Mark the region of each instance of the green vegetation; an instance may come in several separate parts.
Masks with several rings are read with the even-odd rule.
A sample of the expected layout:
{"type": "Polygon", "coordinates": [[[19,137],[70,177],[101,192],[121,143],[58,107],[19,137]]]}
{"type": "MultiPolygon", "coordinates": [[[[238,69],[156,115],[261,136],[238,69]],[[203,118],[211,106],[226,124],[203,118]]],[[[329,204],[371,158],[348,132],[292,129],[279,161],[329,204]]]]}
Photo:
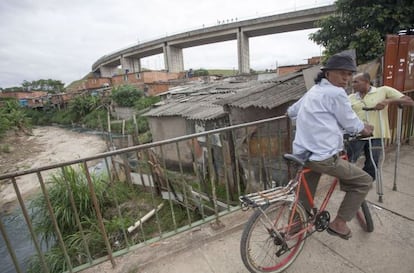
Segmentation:
{"type": "MultiPolygon", "coordinates": [[[[11,129],[20,129],[34,125],[48,125],[52,124],[71,125],[76,124],[93,129],[98,129],[107,128],[109,103],[111,99],[119,105],[127,107],[133,107],[138,111],[144,110],[153,104],[159,102],[160,97],[145,97],[143,91],[139,90],[135,87],[130,85],[125,85],[113,89],[111,97],[104,97],[87,93],[74,97],[65,109],[60,109],[45,107],[42,111],[26,108],[21,108],[15,99],[3,100],[4,107],[0,107],[0,137],[7,131],[11,129]]],[[[33,90],[36,88],[45,88],[51,90],[53,89],[46,86],[60,86],[60,81],[46,80],[37,80],[39,81],[25,82],[23,87],[19,87],[19,91],[29,88],[33,90]]],[[[146,132],[150,129],[146,118],[138,116],[137,121],[138,132],[145,135],[140,137],[146,142],[151,140],[150,134],[146,132]]],[[[126,121],[126,129],[124,133],[132,134],[136,132],[136,128],[132,120],[126,121]]],[[[113,132],[121,132],[121,125],[114,125],[113,132]]]]}
{"type": "Polygon", "coordinates": [[[31,81],[31,82],[24,80],[21,86],[17,86],[5,88],[0,88],[0,90],[8,92],[29,91],[45,91],[52,94],[57,93],[63,92],[64,90],[64,82],[63,84],[60,80],[46,79],[39,79],[41,80],[31,81]]]}
{"type": "MultiPolygon", "coordinates": [[[[164,202],[161,198],[155,196],[149,192],[143,191],[140,187],[121,181],[109,182],[106,176],[98,175],[91,173],[91,180],[99,207],[102,213],[103,221],[107,235],[113,250],[123,249],[130,245],[140,243],[147,239],[159,236],[160,228],[162,232],[171,231],[178,227],[188,224],[189,216],[192,221],[201,218],[196,214],[188,215],[186,210],[178,205],[168,206],[166,202],[156,216],[145,222],[140,231],[127,235],[126,229],[155,207],[164,202]],[[171,208],[175,213],[172,219],[171,208]]],[[[72,266],[77,266],[88,262],[93,259],[107,255],[106,246],[101,232],[93,203],[89,184],[83,169],[81,168],[66,167],[57,174],[53,175],[48,184],[48,197],[58,226],[67,250],[72,266]],[[74,199],[74,205],[70,200],[74,199]]],[[[44,195],[40,195],[31,202],[33,224],[36,233],[48,247],[45,256],[46,262],[51,272],[62,272],[68,270],[68,263],[62,250],[58,243],[58,239],[48,208],[47,201],[44,195]]],[[[36,255],[31,258],[28,267],[28,272],[42,272],[40,258],[36,255]]]]}
{"type": "Polygon", "coordinates": [[[140,98],[144,96],[144,95],[143,91],[139,90],[135,87],[130,85],[122,85],[112,90],[111,99],[115,102],[120,106],[127,107],[132,107],[140,98]]]}
{"type": "Polygon", "coordinates": [[[142,97],[134,103],[134,110],[135,108],[138,112],[139,111],[143,110],[160,101],[161,100],[160,97],[156,97],[155,96],[151,97],[142,97]]]}
{"type": "Polygon", "coordinates": [[[8,144],[1,144],[0,147],[0,153],[10,153],[11,151],[10,145],[8,144]]]}
{"type": "Polygon", "coordinates": [[[337,9],[335,15],[329,16],[319,21],[317,25],[321,29],[310,35],[310,39],[326,48],[325,53],[328,57],[338,52],[348,49],[355,49],[357,57],[358,64],[365,63],[383,55],[384,51],[384,42],[387,34],[395,34],[400,30],[414,27],[414,6],[412,0],[401,0],[397,1],[393,0],[370,0],[366,1],[354,0],[339,0],[335,2],[337,9]]]}
{"type": "Polygon", "coordinates": [[[79,121],[82,117],[84,117],[88,114],[89,114],[96,109],[101,105],[101,99],[97,96],[93,96],[89,94],[85,95],[83,95],[74,97],[70,102],[69,105],[69,111],[74,115],[73,117],[75,122],[79,121]]]}
{"type": "Polygon", "coordinates": [[[47,125],[55,123],[63,125],[79,124],[93,129],[106,128],[107,124],[107,107],[100,97],[89,94],[77,96],[69,102],[67,109],[60,110],[52,108],[42,111],[27,109],[25,111],[31,118],[34,125],[47,125]]]}
{"type": "MultiPolygon", "coordinates": [[[[137,119],[137,128],[139,133],[148,132],[149,128],[148,122],[146,117],[138,116],[137,119]]],[[[136,129],[133,120],[126,120],[125,123],[124,133],[127,134],[134,134],[136,129]]],[[[122,122],[117,122],[111,124],[112,131],[121,133],[122,131],[122,126],[123,126],[122,122]]]]}
{"type": "Polygon", "coordinates": [[[23,89],[27,91],[46,91],[49,93],[59,93],[63,91],[64,89],[64,82],[63,84],[60,80],[44,79],[39,79],[41,80],[32,81],[30,82],[25,80],[22,84],[23,89]]]}
{"type": "MultiPolygon", "coordinates": [[[[113,89],[111,96],[112,100],[120,106],[128,107],[132,107],[139,112],[146,109],[152,105],[160,101],[160,97],[145,97],[143,92],[135,87],[130,85],[123,85],[113,89]]],[[[125,133],[134,135],[138,130],[138,143],[146,143],[151,141],[151,135],[149,131],[149,127],[147,118],[142,116],[138,115],[136,121],[137,124],[134,124],[133,120],[127,120],[125,123],[125,127],[123,132],[122,129],[123,123],[116,123],[111,125],[113,132],[125,133]]]]}
{"type": "Polygon", "coordinates": [[[7,100],[2,101],[3,105],[0,109],[0,137],[2,137],[7,131],[12,130],[28,132],[31,127],[31,123],[29,118],[26,114],[24,110],[20,107],[17,101],[13,99],[7,100]]]}
{"type": "Polygon", "coordinates": [[[201,68],[193,71],[193,76],[197,77],[202,76],[207,76],[209,75],[209,71],[205,69],[201,68]]]}
{"type": "MultiPolygon", "coordinates": [[[[143,110],[160,101],[160,97],[145,97],[141,91],[132,86],[122,86],[113,90],[111,98],[88,94],[79,95],[73,98],[69,103],[67,108],[62,110],[54,108],[45,109],[41,111],[30,109],[24,109],[20,108],[31,120],[34,125],[46,125],[53,124],[70,125],[77,124],[84,127],[101,130],[108,128],[108,110],[110,109],[109,100],[112,98],[118,105],[125,106],[131,106],[138,112],[143,110]]],[[[111,131],[114,133],[134,134],[138,143],[146,143],[151,141],[151,135],[149,132],[149,125],[146,117],[138,115],[136,119],[137,124],[135,125],[132,119],[125,121],[125,127],[121,122],[111,124],[111,131]],[[139,135],[135,136],[138,130],[139,135]]]]}
{"type": "MultiPolygon", "coordinates": [[[[60,174],[54,175],[49,183],[49,199],[61,233],[71,257],[75,253],[79,253],[80,262],[84,262],[85,257],[85,251],[83,246],[74,238],[82,235],[78,225],[75,212],[79,215],[81,224],[86,237],[90,243],[94,242],[93,249],[96,245],[96,233],[91,232],[96,229],[96,219],[86,177],[79,172],[70,167],[65,167],[60,174]],[[76,205],[76,212],[72,207],[70,199],[71,193],[76,205]]],[[[54,244],[57,240],[52,220],[49,214],[46,197],[40,194],[31,204],[33,211],[32,219],[36,232],[44,243],[48,245],[53,244],[45,255],[47,263],[50,268],[51,272],[62,272],[67,270],[68,266],[67,262],[64,258],[64,254],[60,247],[54,244]]],[[[91,178],[95,191],[98,202],[101,206],[105,201],[104,194],[107,184],[103,178],[92,174],[91,178]]],[[[35,256],[29,264],[28,272],[40,272],[41,267],[39,257],[35,256]]],[[[76,263],[75,258],[71,262],[76,263]]]]}
{"type": "Polygon", "coordinates": [[[227,77],[228,76],[234,76],[238,74],[238,70],[232,69],[233,70],[219,69],[208,69],[209,75],[214,75],[227,77]]]}

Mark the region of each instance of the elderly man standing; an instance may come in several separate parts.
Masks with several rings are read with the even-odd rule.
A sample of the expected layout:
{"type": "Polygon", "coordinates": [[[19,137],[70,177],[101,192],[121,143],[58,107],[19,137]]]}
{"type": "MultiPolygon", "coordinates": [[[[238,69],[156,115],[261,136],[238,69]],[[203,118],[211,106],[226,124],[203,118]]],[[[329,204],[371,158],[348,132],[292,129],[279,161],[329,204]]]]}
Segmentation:
{"type": "Polygon", "coordinates": [[[362,122],[352,109],[346,93],[345,88],[352,78],[353,73],[356,69],[355,61],[348,55],[339,53],[332,56],[315,79],[315,85],[297,102],[288,108],[287,114],[291,118],[296,120],[296,131],[293,143],[293,153],[298,155],[303,154],[309,155],[305,165],[315,172],[327,174],[339,178],[341,190],[346,192],[334,220],[329,225],[327,232],[348,240],[351,236],[351,231],[347,224],[355,215],[365,198],[372,185],[372,179],[368,173],[338,156],[343,149],[343,139],[344,129],[347,133],[354,134],[360,133],[365,136],[371,135],[373,127],[362,122]]]}
{"type": "Polygon", "coordinates": [[[365,157],[365,161],[363,169],[375,180],[376,176],[375,170],[380,158],[382,147],[381,137],[390,138],[390,132],[388,118],[388,109],[387,105],[392,103],[405,104],[413,104],[413,100],[392,87],[384,86],[376,88],[371,85],[370,75],[367,73],[358,73],[353,78],[352,85],[354,92],[348,96],[353,109],[361,120],[368,122],[374,126],[373,138],[371,139],[371,152],[369,145],[368,140],[355,140],[350,142],[347,148],[348,155],[351,162],[356,162],[363,150],[365,157]],[[381,121],[379,111],[371,111],[365,113],[364,107],[370,108],[374,108],[381,111],[381,121]],[[368,121],[366,119],[368,113],[368,121]],[[372,160],[371,157],[371,153],[372,152],[372,160]]]}

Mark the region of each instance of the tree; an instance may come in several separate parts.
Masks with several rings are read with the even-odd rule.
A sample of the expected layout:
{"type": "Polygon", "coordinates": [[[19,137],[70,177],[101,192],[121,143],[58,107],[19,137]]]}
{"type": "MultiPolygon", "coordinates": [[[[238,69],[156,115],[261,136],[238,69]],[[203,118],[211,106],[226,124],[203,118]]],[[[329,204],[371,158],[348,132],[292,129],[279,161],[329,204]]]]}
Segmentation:
{"type": "Polygon", "coordinates": [[[99,97],[90,95],[91,94],[87,94],[85,95],[80,95],[73,98],[69,103],[69,110],[74,118],[75,118],[75,121],[79,121],[79,120],[98,108],[100,105],[101,107],[101,102],[99,97]]]}
{"type": "Polygon", "coordinates": [[[46,91],[49,93],[59,93],[63,91],[64,89],[64,82],[63,84],[60,80],[46,79],[48,80],[42,79],[34,81],[31,82],[24,80],[22,84],[22,88],[27,91],[35,90],[39,91],[46,91]]]}
{"type": "Polygon", "coordinates": [[[19,105],[18,100],[5,100],[2,107],[0,107],[0,137],[9,130],[13,129],[17,131],[22,131],[28,134],[30,134],[31,123],[30,119],[26,115],[23,109],[19,105]]]}
{"type": "Polygon", "coordinates": [[[384,51],[384,42],[387,34],[396,34],[400,30],[407,29],[414,26],[414,5],[412,0],[337,0],[335,3],[337,10],[336,14],[327,17],[319,21],[316,26],[321,28],[314,33],[310,34],[310,39],[326,48],[324,54],[328,57],[338,52],[348,49],[355,49],[357,57],[358,64],[367,62],[383,55],[384,51]]]}

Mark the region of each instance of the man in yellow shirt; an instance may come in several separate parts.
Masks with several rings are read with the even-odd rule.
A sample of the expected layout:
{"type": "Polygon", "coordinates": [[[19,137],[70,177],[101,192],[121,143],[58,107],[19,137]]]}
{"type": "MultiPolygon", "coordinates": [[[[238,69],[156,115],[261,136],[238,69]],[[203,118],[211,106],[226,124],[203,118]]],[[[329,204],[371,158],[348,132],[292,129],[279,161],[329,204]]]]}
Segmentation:
{"type": "MultiPolygon", "coordinates": [[[[390,138],[390,132],[388,118],[388,109],[387,105],[391,103],[395,103],[407,105],[413,105],[414,103],[412,99],[393,88],[388,86],[384,86],[376,88],[370,85],[370,75],[367,73],[358,73],[353,77],[352,84],[354,92],[348,96],[353,109],[361,120],[374,126],[373,137],[371,140],[372,146],[372,157],[377,167],[381,152],[381,137],[386,138],[390,138]],[[380,125],[379,111],[370,111],[366,113],[363,107],[374,108],[381,111],[381,123],[380,125]]],[[[356,140],[350,142],[347,148],[348,157],[351,162],[356,162],[362,151],[364,151],[365,161],[363,169],[375,180],[375,167],[372,162],[368,140],[356,140]]]]}

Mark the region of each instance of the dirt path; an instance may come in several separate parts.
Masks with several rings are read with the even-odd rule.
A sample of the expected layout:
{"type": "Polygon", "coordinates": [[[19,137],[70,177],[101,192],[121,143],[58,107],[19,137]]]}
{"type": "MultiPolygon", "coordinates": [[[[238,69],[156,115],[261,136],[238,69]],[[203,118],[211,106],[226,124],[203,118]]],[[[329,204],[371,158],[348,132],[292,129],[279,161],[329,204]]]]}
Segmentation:
{"type": "MultiPolygon", "coordinates": [[[[4,174],[17,171],[25,170],[85,157],[101,153],[106,151],[106,143],[100,136],[84,133],[80,133],[57,127],[48,126],[34,128],[32,136],[11,134],[7,136],[0,141],[0,173],[4,174]]],[[[10,181],[0,181],[0,207],[2,211],[7,211],[15,204],[16,196],[13,186],[10,181]]],[[[38,190],[39,184],[35,175],[27,175],[17,178],[20,192],[25,196],[38,190]]]]}

